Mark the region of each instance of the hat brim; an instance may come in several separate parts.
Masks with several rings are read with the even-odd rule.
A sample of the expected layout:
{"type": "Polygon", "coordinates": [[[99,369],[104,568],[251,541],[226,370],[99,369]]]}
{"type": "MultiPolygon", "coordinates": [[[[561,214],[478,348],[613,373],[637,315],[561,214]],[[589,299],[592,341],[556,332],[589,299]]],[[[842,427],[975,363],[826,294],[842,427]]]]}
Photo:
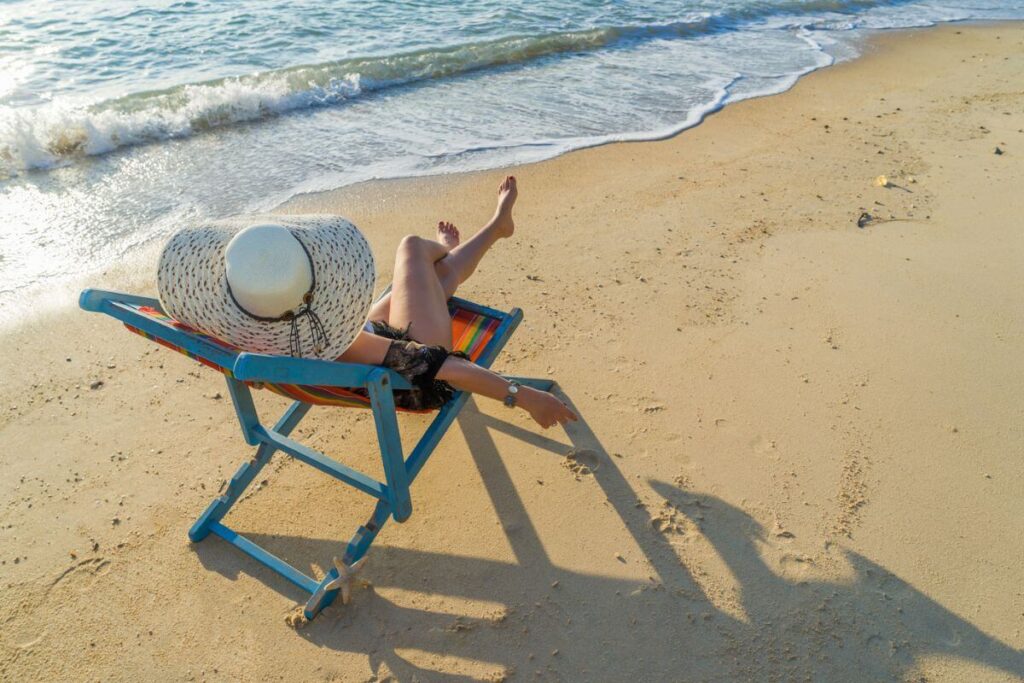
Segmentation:
{"type": "Polygon", "coordinates": [[[224,251],[231,238],[241,229],[259,223],[276,223],[289,229],[308,251],[316,283],[311,306],[324,327],[327,342],[314,349],[314,338],[308,322],[300,318],[296,324],[301,355],[335,360],[351,345],[365,322],[372,299],[375,280],[375,263],[368,243],[356,227],[343,217],[318,215],[255,215],[224,219],[181,230],[170,239],[160,256],[157,279],[160,300],[167,314],[185,324],[246,351],[279,355],[292,355],[292,321],[259,321],[241,310],[233,300],[228,290],[224,251]]]}

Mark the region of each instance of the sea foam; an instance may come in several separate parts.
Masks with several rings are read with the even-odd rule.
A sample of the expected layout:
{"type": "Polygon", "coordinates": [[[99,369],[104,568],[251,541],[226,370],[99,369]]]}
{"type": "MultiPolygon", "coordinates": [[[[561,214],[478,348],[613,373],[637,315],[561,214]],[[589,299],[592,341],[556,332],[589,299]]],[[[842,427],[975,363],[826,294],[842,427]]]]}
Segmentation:
{"type": "Polygon", "coordinates": [[[856,54],[865,29],[922,26],[940,21],[1024,17],[1024,0],[756,0],[699,0],[698,4],[659,0],[607,4],[517,0],[416,4],[344,2],[283,7],[254,0],[236,0],[229,10],[213,0],[197,0],[188,4],[127,13],[107,3],[93,3],[72,15],[54,3],[14,3],[0,15],[0,233],[0,319],[16,319],[36,304],[31,291],[57,292],[63,282],[95,282],[115,264],[142,258],[178,227],[199,220],[273,208],[294,195],[376,179],[463,172],[542,160],[568,151],[614,141],[656,139],[676,133],[731,102],[787,90],[802,74],[856,54]]]}
{"type": "Polygon", "coordinates": [[[758,2],[717,12],[699,12],[681,20],[589,28],[582,30],[511,36],[426,49],[297,66],[189,84],[85,104],[67,104],[59,100],[32,108],[0,107],[0,178],[26,170],[52,168],[81,157],[101,155],[122,147],[180,138],[230,125],[252,122],[300,110],[338,105],[370,93],[397,86],[456,77],[484,69],[518,66],[562,54],[591,52],[639,42],[694,37],[734,30],[772,20],[776,28],[806,24],[808,19],[824,12],[825,18],[816,20],[823,27],[846,15],[831,15],[903,3],[874,0],[796,0],[773,3],[758,2]]]}

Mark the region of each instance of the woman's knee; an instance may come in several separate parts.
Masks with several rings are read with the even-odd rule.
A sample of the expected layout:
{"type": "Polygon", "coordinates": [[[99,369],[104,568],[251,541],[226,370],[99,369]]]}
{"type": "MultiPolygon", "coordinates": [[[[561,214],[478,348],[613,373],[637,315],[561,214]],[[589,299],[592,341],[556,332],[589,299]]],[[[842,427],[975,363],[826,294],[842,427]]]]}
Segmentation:
{"type": "Polygon", "coordinates": [[[397,252],[399,256],[412,257],[421,256],[425,254],[426,246],[426,240],[420,236],[414,235],[407,235],[402,238],[399,244],[397,252]]]}

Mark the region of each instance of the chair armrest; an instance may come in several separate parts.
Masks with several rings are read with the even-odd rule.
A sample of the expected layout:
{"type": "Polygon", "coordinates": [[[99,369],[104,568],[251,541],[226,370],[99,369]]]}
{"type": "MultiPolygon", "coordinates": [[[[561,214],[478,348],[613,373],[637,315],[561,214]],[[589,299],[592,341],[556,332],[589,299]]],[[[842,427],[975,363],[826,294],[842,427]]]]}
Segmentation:
{"type": "Polygon", "coordinates": [[[275,355],[242,353],[237,356],[231,372],[237,380],[250,382],[268,382],[278,384],[288,384],[343,387],[353,388],[364,387],[382,373],[386,374],[393,389],[411,389],[412,385],[404,378],[392,370],[378,366],[275,355]]]}
{"type": "Polygon", "coordinates": [[[82,291],[79,298],[79,305],[83,310],[95,312],[103,312],[103,306],[107,303],[118,303],[139,306],[148,306],[163,312],[162,306],[159,301],[154,298],[106,290],[89,288],[82,291]]]}

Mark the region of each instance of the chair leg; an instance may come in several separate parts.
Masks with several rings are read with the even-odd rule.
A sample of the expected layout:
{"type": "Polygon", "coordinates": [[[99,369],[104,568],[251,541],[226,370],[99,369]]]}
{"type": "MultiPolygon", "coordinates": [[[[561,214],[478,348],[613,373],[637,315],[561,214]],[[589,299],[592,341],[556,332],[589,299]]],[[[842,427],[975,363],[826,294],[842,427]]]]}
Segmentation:
{"type": "Polygon", "coordinates": [[[391,511],[386,501],[378,501],[370,518],[365,524],[361,525],[347,545],[344,560],[346,564],[353,564],[361,559],[366,553],[379,532],[388,519],[391,511]]]}
{"type": "Polygon", "coordinates": [[[193,525],[188,533],[190,540],[194,542],[202,541],[210,532],[210,525],[219,521],[223,518],[263,467],[267,464],[276,449],[268,444],[261,444],[257,450],[254,458],[248,462],[241,465],[229,482],[224,494],[214,500],[193,525]]]}
{"type": "MultiPolygon", "coordinates": [[[[219,521],[223,518],[260,471],[268,463],[277,448],[267,443],[262,443],[251,460],[241,465],[229,482],[226,491],[211,503],[190,529],[188,534],[191,541],[200,542],[210,534],[210,525],[219,521]]],[[[311,407],[309,404],[296,401],[281,417],[274,430],[286,436],[295,428],[311,407]]],[[[245,413],[244,408],[239,410],[240,417],[245,413]]],[[[236,402],[236,410],[240,406],[236,402]]]]}
{"type": "MultiPolygon", "coordinates": [[[[390,506],[385,500],[378,501],[370,518],[365,524],[361,525],[349,542],[344,555],[341,561],[346,565],[350,566],[354,565],[364,558],[370,546],[391,514],[390,506]]],[[[321,611],[334,602],[340,590],[339,588],[328,588],[340,577],[337,568],[332,568],[323,578],[305,606],[304,615],[307,619],[311,620],[321,611]]]]}
{"type": "Polygon", "coordinates": [[[372,407],[387,486],[389,504],[395,520],[400,523],[406,521],[412,513],[412,507],[410,493],[410,477],[404,459],[392,391],[386,374],[380,373],[366,383],[372,407]]]}

